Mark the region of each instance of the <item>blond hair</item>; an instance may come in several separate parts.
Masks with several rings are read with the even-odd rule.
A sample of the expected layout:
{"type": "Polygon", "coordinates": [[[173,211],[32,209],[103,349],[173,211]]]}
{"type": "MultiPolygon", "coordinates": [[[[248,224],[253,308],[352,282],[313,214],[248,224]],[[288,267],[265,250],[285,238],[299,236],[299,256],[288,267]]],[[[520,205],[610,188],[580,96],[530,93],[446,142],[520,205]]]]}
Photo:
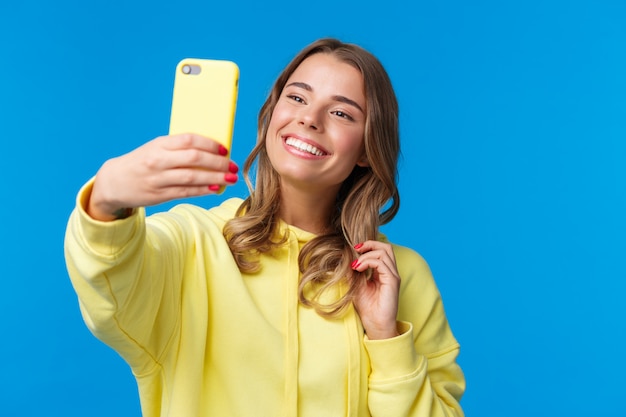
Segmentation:
{"type": "Polygon", "coordinates": [[[299,298],[301,303],[314,309],[323,316],[336,317],[349,305],[358,289],[365,281],[364,274],[351,270],[351,264],[356,256],[353,246],[358,243],[377,238],[380,225],[387,223],[397,214],[400,202],[396,181],[398,160],[400,152],[397,100],[389,77],[379,60],[362,47],[328,38],[319,40],[307,46],[290,62],[277,79],[268,97],[259,112],[257,144],[244,163],[243,172],[250,194],[240,207],[235,217],[225,224],[224,235],[241,272],[254,273],[260,270],[259,254],[269,253],[286,241],[287,235],[279,236],[280,178],[270,163],[265,146],[267,130],[275,106],[289,77],[306,58],[318,53],[330,54],[360,71],[363,77],[367,108],[364,135],[364,146],[369,167],[356,166],[340,188],[334,209],[328,221],[329,232],[312,239],[303,248],[299,256],[299,266],[302,276],[299,286],[299,298]],[[340,297],[329,303],[320,301],[329,290],[343,284],[345,288],[340,297]],[[256,161],[256,181],[253,189],[249,174],[256,161]]]}

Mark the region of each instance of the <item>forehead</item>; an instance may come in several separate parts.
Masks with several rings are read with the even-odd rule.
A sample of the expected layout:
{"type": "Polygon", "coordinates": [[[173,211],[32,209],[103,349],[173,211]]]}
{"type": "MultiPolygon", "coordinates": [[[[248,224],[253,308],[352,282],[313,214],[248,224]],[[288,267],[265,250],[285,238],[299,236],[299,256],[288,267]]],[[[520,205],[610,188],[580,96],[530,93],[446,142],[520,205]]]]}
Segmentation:
{"type": "Polygon", "coordinates": [[[363,77],[360,71],[352,65],[342,60],[331,54],[325,53],[317,53],[305,59],[295,70],[289,78],[287,84],[291,82],[303,82],[309,84],[314,91],[345,95],[354,100],[358,99],[364,101],[364,86],[363,77]]]}

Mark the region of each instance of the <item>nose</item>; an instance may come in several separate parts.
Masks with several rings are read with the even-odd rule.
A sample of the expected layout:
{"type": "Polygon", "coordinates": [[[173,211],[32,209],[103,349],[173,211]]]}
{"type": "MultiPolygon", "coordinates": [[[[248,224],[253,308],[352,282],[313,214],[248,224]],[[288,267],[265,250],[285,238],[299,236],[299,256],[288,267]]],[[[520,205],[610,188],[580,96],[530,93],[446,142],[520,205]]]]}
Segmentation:
{"type": "Polygon", "coordinates": [[[301,110],[298,123],[308,128],[315,130],[319,130],[322,128],[322,124],[321,111],[316,109],[312,107],[308,107],[301,110]]]}

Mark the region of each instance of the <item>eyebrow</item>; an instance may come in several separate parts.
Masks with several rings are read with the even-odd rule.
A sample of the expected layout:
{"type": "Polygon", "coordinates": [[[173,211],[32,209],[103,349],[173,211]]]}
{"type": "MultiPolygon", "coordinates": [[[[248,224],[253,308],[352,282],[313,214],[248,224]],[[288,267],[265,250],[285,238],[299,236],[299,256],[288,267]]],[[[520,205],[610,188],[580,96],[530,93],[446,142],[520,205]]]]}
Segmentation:
{"type": "MultiPolygon", "coordinates": [[[[335,95],[331,97],[335,101],[341,102],[353,106],[359,110],[363,113],[365,113],[364,111],[358,103],[351,99],[341,95],[335,95]]],[[[314,90],[309,84],[302,82],[292,82],[285,87],[293,86],[298,87],[311,92],[314,90]]]]}

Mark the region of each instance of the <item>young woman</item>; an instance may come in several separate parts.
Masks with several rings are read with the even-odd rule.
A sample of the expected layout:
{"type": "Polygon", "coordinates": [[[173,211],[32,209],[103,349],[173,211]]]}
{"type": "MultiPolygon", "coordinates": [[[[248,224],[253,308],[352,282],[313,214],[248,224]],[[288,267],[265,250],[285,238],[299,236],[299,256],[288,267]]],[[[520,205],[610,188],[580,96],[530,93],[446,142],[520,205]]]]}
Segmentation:
{"type": "Polygon", "coordinates": [[[304,48],[280,75],[259,114],[258,141],[243,169],[251,194],[246,200],[229,199],[209,210],[185,203],[147,218],[144,207],[184,197],[205,195],[238,180],[238,166],[229,159],[225,149],[212,140],[192,134],[160,137],[125,155],[107,161],[79,193],[76,208],[70,218],[65,242],[67,267],[80,301],[81,311],[90,330],[127,360],[138,382],[144,417],[169,416],[462,416],[459,402],[465,387],[464,375],[456,362],[459,346],[449,327],[437,288],[425,261],[411,249],[391,244],[379,232],[379,226],[391,220],[400,206],[396,180],[399,146],[397,101],[388,76],[377,59],[361,47],[324,38],[304,48]],[[247,175],[256,166],[255,187],[247,175]]]}

